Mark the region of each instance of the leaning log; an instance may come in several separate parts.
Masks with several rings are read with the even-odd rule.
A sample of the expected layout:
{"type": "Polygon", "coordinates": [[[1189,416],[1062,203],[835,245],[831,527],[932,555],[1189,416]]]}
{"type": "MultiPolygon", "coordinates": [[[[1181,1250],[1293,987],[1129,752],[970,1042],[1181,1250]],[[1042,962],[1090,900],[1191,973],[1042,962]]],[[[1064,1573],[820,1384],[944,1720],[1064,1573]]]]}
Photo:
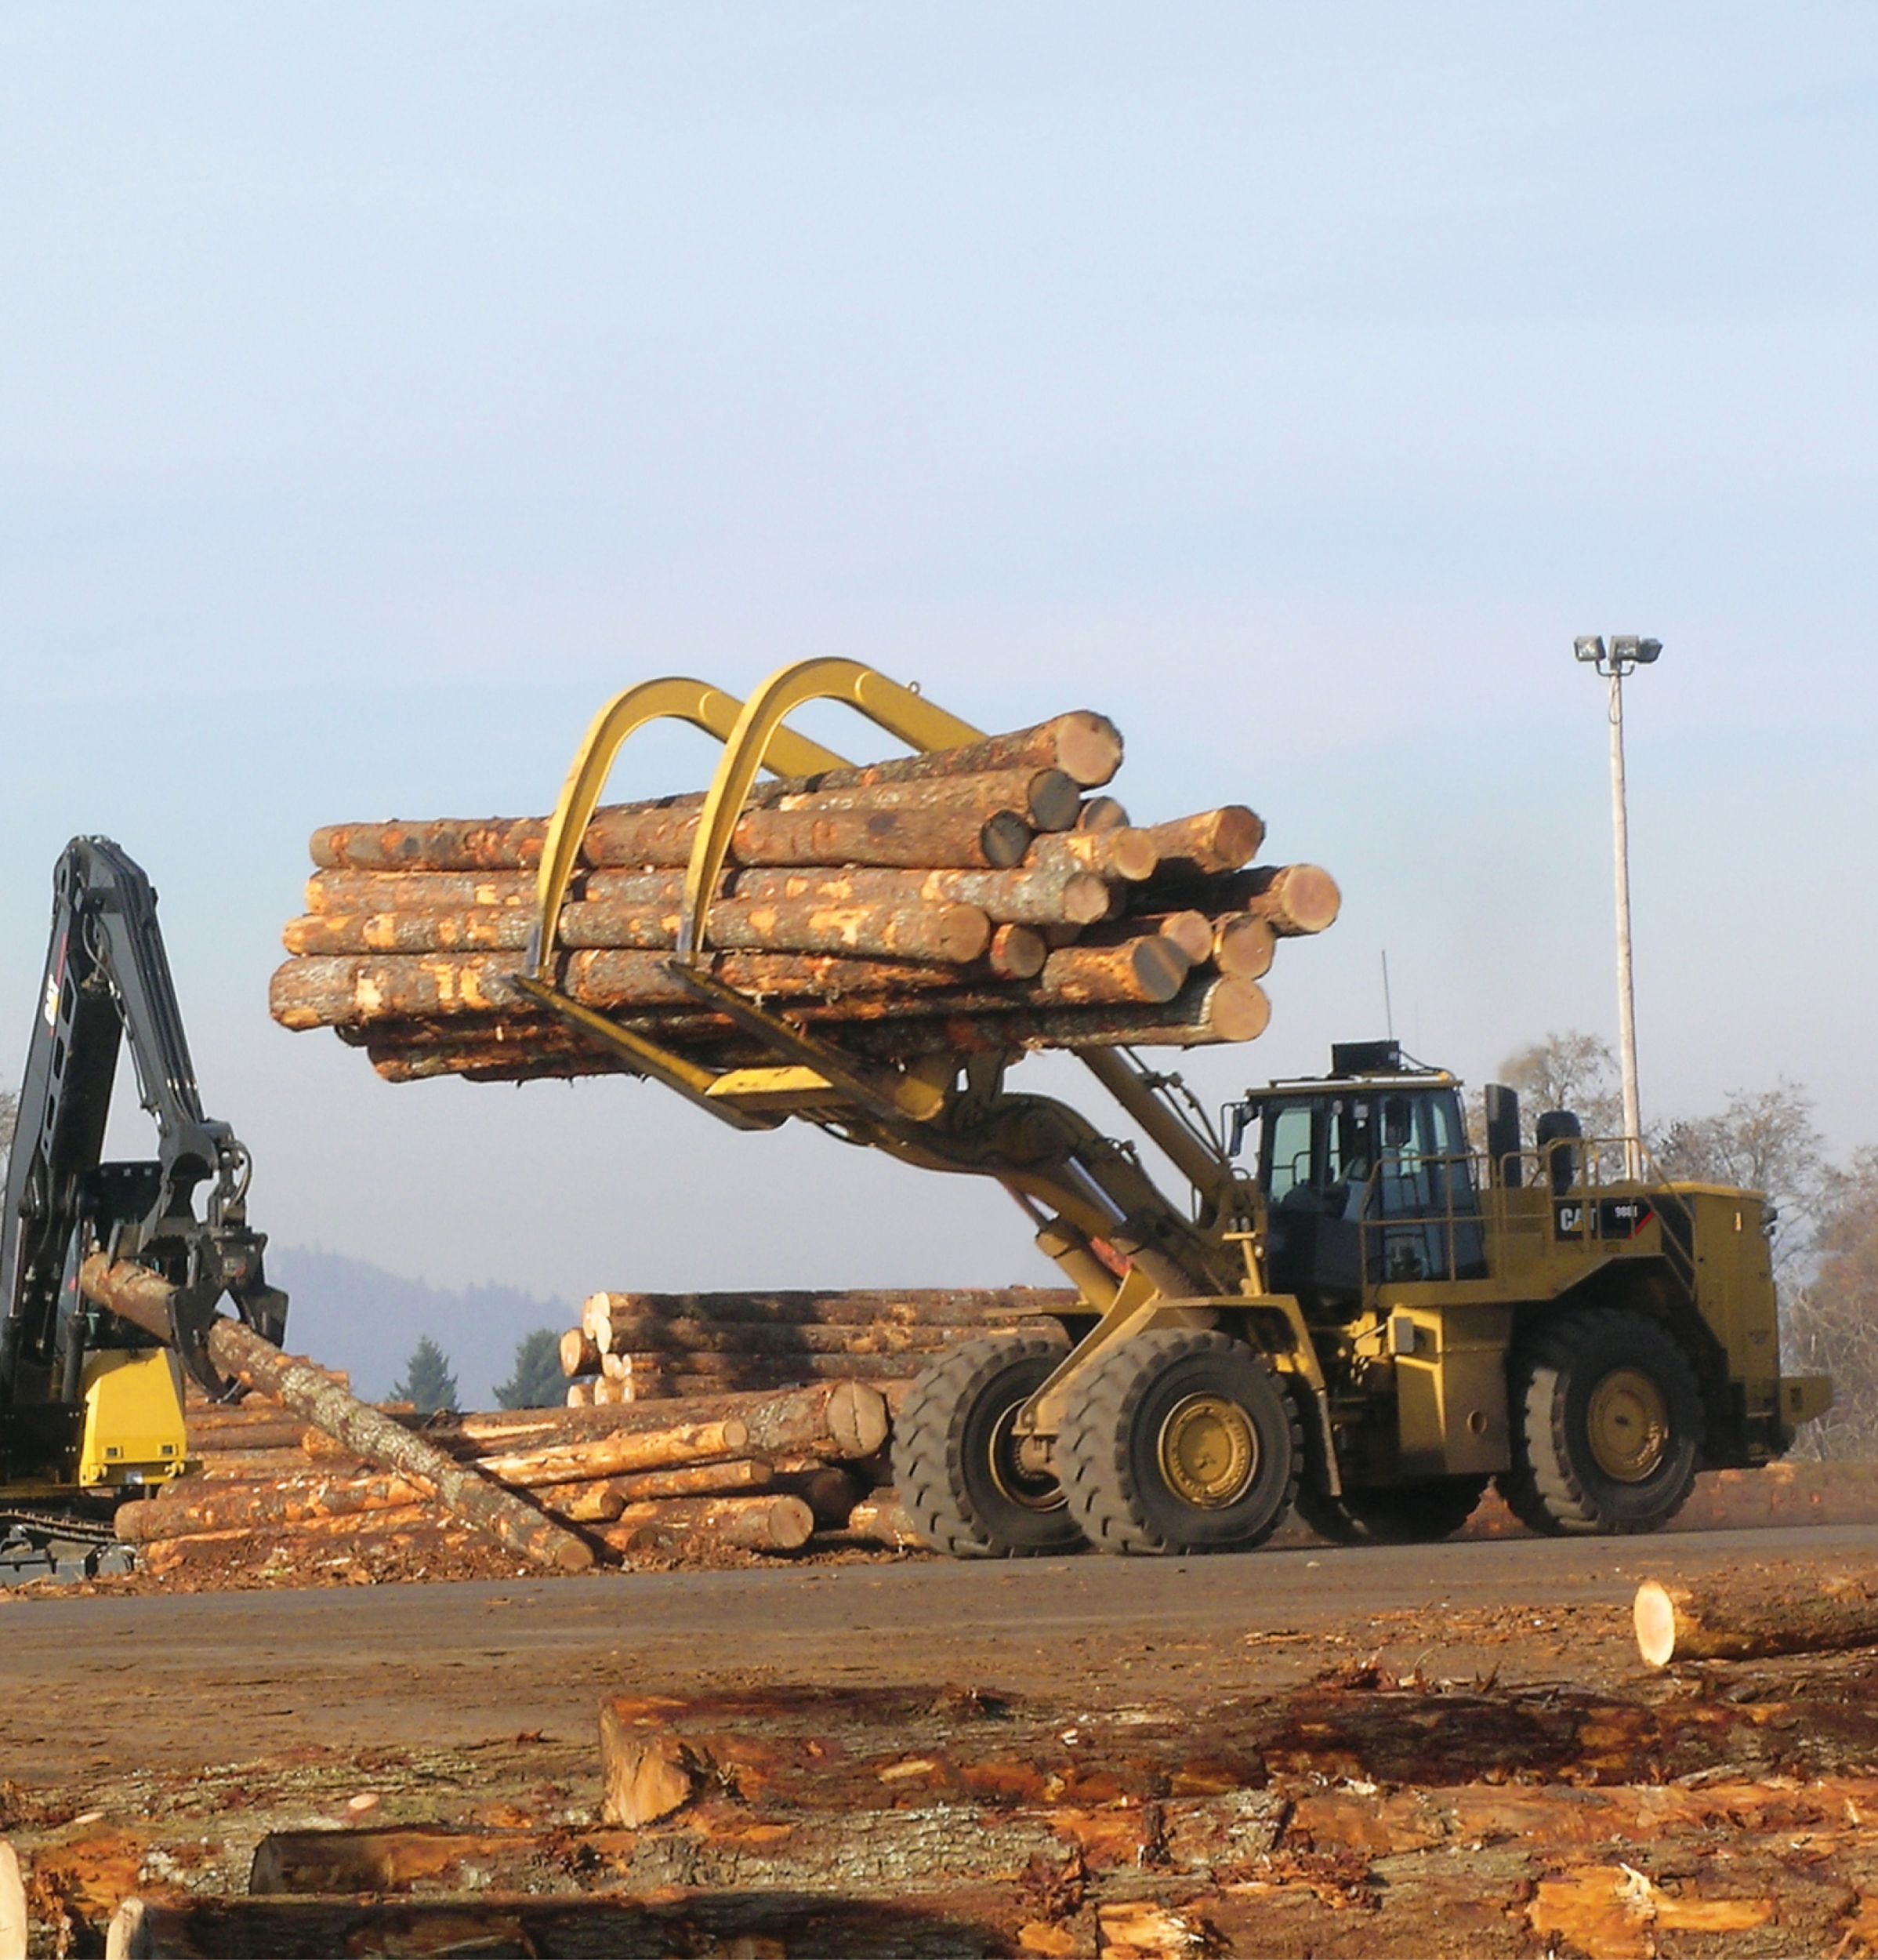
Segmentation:
{"type": "Polygon", "coordinates": [[[1764,1577],[1742,1577],[1694,1584],[1672,1584],[1651,1580],[1640,1585],[1633,1604],[1633,1624],[1642,1658],[1654,1668],[1684,1660],[1741,1660],[1878,1646],[1878,1581],[1859,1573],[1795,1581],[1776,1570],[1764,1577]]]}
{"type": "MultiPolygon", "coordinates": [[[[567,1572],[589,1570],[593,1561],[590,1547],[517,1497],[459,1465],[401,1424],[342,1389],[323,1371],[277,1348],[238,1321],[221,1318],[211,1328],[207,1348],[215,1367],[249,1388],[270,1395],[364,1459],[428,1486],[444,1508],[538,1565],[567,1572]]],[[[164,1341],[169,1337],[172,1288],[150,1270],[128,1261],[112,1265],[103,1254],[94,1254],[82,1266],[81,1287],[86,1296],[164,1341]]]]}

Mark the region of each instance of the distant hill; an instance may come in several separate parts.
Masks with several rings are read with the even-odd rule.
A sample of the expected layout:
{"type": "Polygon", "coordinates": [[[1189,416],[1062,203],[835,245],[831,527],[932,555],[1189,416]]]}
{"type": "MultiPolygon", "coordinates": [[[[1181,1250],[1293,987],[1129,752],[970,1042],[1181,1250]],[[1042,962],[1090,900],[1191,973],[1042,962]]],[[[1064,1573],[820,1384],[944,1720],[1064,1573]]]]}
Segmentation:
{"type": "Polygon", "coordinates": [[[448,1354],[466,1408],[493,1408],[495,1385],[511,1376],[516,1343],[529,1330],[545,1325],[558,1331],[573,1323],[575,1310],[558,1298],[537,1298],[514,1288],[492,1284],[454,1291],[386,1271],[370,1263],[317,1249],[270,1245],[266,1255],[268,1279],[290,1294],[288,1346],[328,1367],[350,1372],[356,1393],[382,1399],[400,1374],[420,1336],[429,1334],[448,1354]]]}

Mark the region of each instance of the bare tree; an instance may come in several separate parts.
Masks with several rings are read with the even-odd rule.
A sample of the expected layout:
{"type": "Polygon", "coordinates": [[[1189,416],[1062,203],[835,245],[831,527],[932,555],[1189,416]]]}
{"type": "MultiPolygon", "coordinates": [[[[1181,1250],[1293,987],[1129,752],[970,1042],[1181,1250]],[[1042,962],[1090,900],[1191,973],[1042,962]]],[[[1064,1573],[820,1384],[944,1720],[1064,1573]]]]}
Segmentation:
{"type": "Polygon", "coordinates": [[[1817,1262],[1807,1283],[1793,1289],[1785,1305],[1782,1330],[1782,1366],[1791,1372],[1826,1373],[1834,1379],[1834,1408],[1801,1433],[1797,1454],[1818,1458],[1878,1458],[1878,1149],[1866,1148],[1842,1172],[1828,1173],[1815,1243],[1817,1262]]]}
{"type": "Polygon", "coordinates": [[[1579,1116],[1586,1134],[1595,1138],[1620,1135],[1623,1127],[1621,1092],[1615,1076],[1615,1060],[1609,1045],[1600,1038],[1575,1030],[1553,1033],[1510,1056],[1501,1065],[1498,1079],[1519,1093],[1523,1144],[1532,1148],[1537,1116],[1547,1110],[1572,1109],[1579,1116]]]}
{"type": "Polygon", "coordinates": [[[17,1096],[12,1091],[0,1088],[0,1179],[4,1178],[10,1156],[10,1152],[17,1116],[17,1096]]]}
{"type": "Polygon", "coordinates": [[[1804,1087],[1782,1080],[1769,1091],[1734,1091],[1719,1116],[1675,1120],[1648,1138],[1650,1154],[1662,1174],[1678,1181],[1716,1183],[1765,1192],[1774,1207],[1778,1222],[1774,1240],[1775,1271],[1782,1276],[1796,1272],[1814,1245],[1819,1218],[1833,1182],[1813,1116],[1813,1099],[1804,1087]]]}

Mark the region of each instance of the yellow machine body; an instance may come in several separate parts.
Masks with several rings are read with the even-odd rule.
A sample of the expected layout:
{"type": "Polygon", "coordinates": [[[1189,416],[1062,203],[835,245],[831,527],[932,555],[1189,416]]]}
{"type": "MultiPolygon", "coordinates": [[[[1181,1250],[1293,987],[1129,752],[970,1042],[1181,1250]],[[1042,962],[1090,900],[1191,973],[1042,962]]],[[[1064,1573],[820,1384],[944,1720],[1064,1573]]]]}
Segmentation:
{"type": "Polygon", "coordinates": [[[78,1484],[85,1491],[169,1481],[187,1468],[187,1454],[179,1363],[168,1348],[100,1349],[89,1355],[83,1363],[82,1397],[85,1414],[78,1456],[78,1484]]]}

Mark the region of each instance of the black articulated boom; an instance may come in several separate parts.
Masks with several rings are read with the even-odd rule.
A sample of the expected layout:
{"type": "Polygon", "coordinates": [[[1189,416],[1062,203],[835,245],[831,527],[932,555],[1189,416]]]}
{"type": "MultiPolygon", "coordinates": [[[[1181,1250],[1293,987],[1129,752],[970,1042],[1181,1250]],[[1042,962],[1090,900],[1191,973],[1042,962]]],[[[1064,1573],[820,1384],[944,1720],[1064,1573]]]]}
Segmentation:
{"type": "Polygon", "coordinates": [[[184,1464],[179,1360],[213,1396],[229,1392],[206,1356],[207,1329],[223,1295],[255,1330],[277,1344],[284,1332],[287,1297],[265,1282],[263,1236],[247,1225],[249,1155],[227,1125],[205,1116],[148,878],[114,843],[82,837],[68,845],[56,866],[50,944],[22,1082],[0,1222],[0,1566],[44,1553],[44,1507],[56,1506],[76,1522],[92,1501],[177,1474],[184,1464]],[[77,1267],[93,1250],[146,1266],[176,1287],[168,1347],[80,1297],[77,1267]],[[126,1044],[158,1143],[154,1159],[125,1163],[102,1160],[107,1122],[121,1051],[126,1044]]]}

